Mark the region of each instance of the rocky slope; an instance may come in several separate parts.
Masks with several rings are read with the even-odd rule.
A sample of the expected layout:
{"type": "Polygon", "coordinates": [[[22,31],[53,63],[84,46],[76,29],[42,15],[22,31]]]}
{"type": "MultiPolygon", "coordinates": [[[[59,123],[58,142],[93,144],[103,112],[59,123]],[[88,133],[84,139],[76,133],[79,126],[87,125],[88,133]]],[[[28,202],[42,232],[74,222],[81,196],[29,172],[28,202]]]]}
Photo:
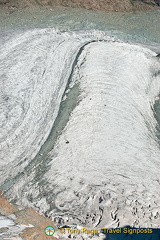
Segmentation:
{"type": "Polygon", "coordinates": [[[0,8],[4,10],[15,10],[19,8],[33,7],[38,6],[40,7],[45,6],[55,6],[74,7],[80,7],[88,9],[96,10],[113,11],[128,11],[147,10],[157,8],[160,4],[160,0],[0,0],[0,8]]]}
{"type": "Polygon", "coordinates": [[[2,192],[1,190],[0,192],[0,215],[1,217],[2,215],[6,222],[11,221],[11,222],[10,226],[4,227],[3,226],[2,221],[4,222],[4,220],[0,219],[0,239],[4,239],[4,240],[8,239],[21,240],[21,239],[26,240],[34,239],[43,240],[55,240],[58,238],[46,236],[44,233],[44,229],[48,226],[54,226],[54,223],[49,219],[39,214],[33,210],[28,208],[18,208],[18,207],[11,204],[3,197],[2,192]]]}

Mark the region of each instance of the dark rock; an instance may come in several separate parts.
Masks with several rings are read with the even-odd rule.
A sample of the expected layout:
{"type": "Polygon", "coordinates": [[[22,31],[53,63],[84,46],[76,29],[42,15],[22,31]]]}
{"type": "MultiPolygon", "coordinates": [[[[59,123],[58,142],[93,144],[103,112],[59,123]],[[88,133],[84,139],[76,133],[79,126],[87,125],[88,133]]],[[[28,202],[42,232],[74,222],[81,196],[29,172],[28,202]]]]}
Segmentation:
{"type": "Polygon", "coordinates": [[[19,9],[36,7],[55,6],[75,7],[79,7],[94,10],[99,10],[117,12],[117,11],[124,12],[136,11],[136,10],[140,11],[152,9],[156,7],[160,6],[160,0],[106,0],[76,0],[22,0],[0,0],[0,4],[2,9],[3,7],[5,11],[7,6],[8,9],[15,7],[14,11],[17,7],[19,9]]]}

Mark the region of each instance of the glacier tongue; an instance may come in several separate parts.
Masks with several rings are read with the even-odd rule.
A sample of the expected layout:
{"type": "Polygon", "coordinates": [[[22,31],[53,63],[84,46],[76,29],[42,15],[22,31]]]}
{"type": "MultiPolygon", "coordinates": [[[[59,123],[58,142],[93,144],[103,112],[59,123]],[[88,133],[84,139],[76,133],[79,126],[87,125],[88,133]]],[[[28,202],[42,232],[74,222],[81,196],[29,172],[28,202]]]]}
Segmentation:
{"type": "Polygon", "coordinates": [[[152,215],[153,211],[147,207],[151,204],[157,215],[157,205],[159,201],[159,195],[158,191],[159,181],[158,164],[159,166],[159,148],[156,137],[156,123],[153,112],[151,108],[154,99],[158,94],[160,85],[159,78],[152,76],[155,69],[156,61],[153,54],[148,50],[122,43],[92,43],[87,46],[81,56],[74,73],[73,78],[79,83],[81,92],[79,105],[73,111],[69,121],[63,133],[58,140],[55,148],[50,154],[52,160],[49,166],[50,170],[46,172],[45,177],[50,184],[54,186],[51,191],[55,199],[56,208],[53,209],[49,215],[59,214],[60,209],[63,215],[75,216],[71,221],[69,216],[67,222],[74,223],[76,218],[83,224],[88,226],[113,227],[123,226],[127,224],[144,227],[151,226],[158,226],[157,218],[152,215]],[[152,198],[153,194],[156,199],[155,204],[152,198]],[[150,223],[146,220],[150,217],[150,223]]]}
{"type": "Polygon", "coordinates": [[[159,63],[154,52],[148,49],[114,40],[101,32],[91,32],[64,33],[51,29],[38,30],[36,29],[19,35],[1,46],[1,79],[2,89],[1,100],[2,104],[1,125],[1,157],[0,164],[2,169],[0,182],[6,192],[6,196],[20,204],[36,207],[40,211],[59,223],[64,224],[74,224],[92,227],[115,227],[129,225],[136,227],[159,227],[158,216],[159,212],[160,196],[158,191],[160,180],[158,168],[160,151],[156,134],[156,127],[157,123],[152,109],[155,100],[159,93],[160,87],[160,76],[156,74],[159,70],[159,63]],[[64,127],[60,132],[55,128],[58,133],[53,145],[52,138],[47,138],[58,114],[65,119],[65,109],[61,106],[68,101],[72,102],[77,101],[76,105],[70,111],[64,127]],[[10,168],[6,169],[6,164],[10,164],[10,168]],[[52,146],[46,151],[47,145],[52,146]],[[78,97],[74,92],[78,91],[78,97]]]}

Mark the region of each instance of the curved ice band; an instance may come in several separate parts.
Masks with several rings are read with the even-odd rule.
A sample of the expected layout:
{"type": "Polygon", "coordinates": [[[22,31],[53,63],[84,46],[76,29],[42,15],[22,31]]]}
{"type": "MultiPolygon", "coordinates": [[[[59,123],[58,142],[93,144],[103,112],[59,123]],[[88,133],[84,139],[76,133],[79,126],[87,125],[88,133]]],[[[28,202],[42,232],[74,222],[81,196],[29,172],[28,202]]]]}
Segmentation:
{"type": "Polygon", "coordinates": [[[159,63],[155,53],[142,47],[115,41],[101,32],[61,33],[52,29],[32,30],[12,38],[2,45],[0,50],[1,70],[1,101],[2,105],[0,138],[1,144],[1,172],[0,181],[8,197],[23,205],[35,206],[40,211],[56,220],[56,215],[59,222],[66,224],[71,224],[75,223],[87,226],[112,227],[123,226],[128,223],[132,226],[153,227],[158,227],[158,215],[159,194],[158,190],[159,184],[159,148],[156,133],[156,121],[153,111],[154,100],[158,96],[160,84],[159,69],[159,63]],[[70,76],[70,92],[75,83],[79,88],[80,92],[78,104],[70,114],[69,120],[63,130],[59,135],[51,151],[44,158],[42,152],[39,164],[33,164],[29,172],[27,170],[46,140],[57,116],[67,83],[70,76]],[[85,45],[78,58],[73,69],[73,65],[79,51],[85,45]]]}

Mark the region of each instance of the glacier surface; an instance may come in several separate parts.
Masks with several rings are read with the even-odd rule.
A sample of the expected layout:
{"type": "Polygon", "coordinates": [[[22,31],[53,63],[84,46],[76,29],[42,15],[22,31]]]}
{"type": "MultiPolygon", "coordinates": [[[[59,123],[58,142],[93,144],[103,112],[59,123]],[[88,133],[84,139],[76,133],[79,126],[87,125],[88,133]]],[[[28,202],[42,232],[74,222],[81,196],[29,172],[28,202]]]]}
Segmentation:
{"type": "Polygon", "coordinates": [[[0,105],[0,186],[11,201],[21,205],[33,207],[59,224],[64,225],[79,225],[89,227],[121,227],[128,225],[135,227],[159,227],[160,191],[159,161],[160,157],[159,141],[157,135],[157,123],[154,110],[154,103],[159,96],[160,88],[160,62],[154,51],[144,47],[119,41],[99,31],[91,31],[63,32],[53,29],[33,29],[24,32],[20,32],[1,39],[0,54],[0,105]]]}

